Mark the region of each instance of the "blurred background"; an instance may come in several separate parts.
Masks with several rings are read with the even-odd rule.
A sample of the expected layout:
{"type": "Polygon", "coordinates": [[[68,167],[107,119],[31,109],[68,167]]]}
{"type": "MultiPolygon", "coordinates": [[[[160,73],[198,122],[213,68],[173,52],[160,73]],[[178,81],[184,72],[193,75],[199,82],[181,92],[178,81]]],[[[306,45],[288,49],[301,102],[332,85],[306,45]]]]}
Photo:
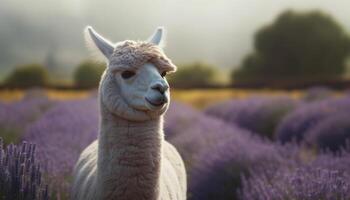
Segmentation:
{"type": "MultiPolygon", "coordinates": [[[[107,38],[114,42],[126,40],[146,40],[157,26],[164,26],[168,32],[165,53],[178,67],[178,71],[167,78],[172,88],[172,104],[166,116],[165,132],[167,140],[176,146],[185,161],[189,184],[188,199],[257,199],[350,199],[350,158],[347,144],[350,137],[350,2],[345,0],[284,0],[219,0],[215,1],[199,0],[59,0],[0,0],[0,136],[2,140],[0,147],[14,162],[18,157],[11,148],[29,148],[26,155],[33,154],[32,147],[23,147],[23,141],[37,144],[35,167],[40,163],[43,182],[28,178],[29,183],[39,188],[34,195],[48,196],[52,199],[68,199],[72,169],[81,151],[96,138],[98,128],[97,87],[106,63],[94,59],[86,47],[83,34],[84,27],[90,25],[107,38]]],[[[0,152],[0,167],[11,168],[10,174],[0,173],[0,184],[5,185],[20,169],[12,169],[0,152]]],[[[3,187],[0,194],[21,194],[20,188],[3,187]]]]}
{"type": "Polygon", "coordinates": [[[181,68],[203,68],[203,82],[196,79],[191,83],[183,83],[179,81],[186,73],[180,73],[176,78],[174,86],[185,87],[225,86],[232,85],[254,87],[293,87],[318,82],[325,83],[330,80],[336,87],[344,87],[343,81],[349,76],[349,43],[350,19],[347,8],[350,4],[344,0],[334,2],[326,1],[282,1],[268,0],[263,2],[258,0],[238,1],[221,0],[217,1],[174,1],[170,0],[142,1],[135,0],[125,1],[108,1],[78,0],[47,1],[37,0],[33,3],[26,1],[1,0],[0,33],[1,48],[0,67],[1,80],[5,83],[9,75],[18,67],[35,63],[48,72],[48,85],[55,87],[66,85],[73,86],[74,74],[80,64],[90,58],[82,35],[85,25],[91,25],[98,31],[114,42],[130,39],[146,39],[158,25],[166,26],[168,33],[166,53],[181,68]]]}

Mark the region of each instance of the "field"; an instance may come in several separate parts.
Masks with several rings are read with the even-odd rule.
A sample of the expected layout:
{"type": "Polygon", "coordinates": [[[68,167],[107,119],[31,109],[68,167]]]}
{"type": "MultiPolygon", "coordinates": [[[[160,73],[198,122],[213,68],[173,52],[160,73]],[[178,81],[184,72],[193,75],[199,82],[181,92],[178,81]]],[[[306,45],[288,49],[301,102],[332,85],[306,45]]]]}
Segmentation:
{"type": "MultiPolygon", "coordinates": [[[[189,104],[194,107],[202,109],[211,104],[230,99],[242,99],[254,96],[271,96],[286,95],[292,98],[299,98],[303,93],[302,91],[298,90],[289,91],[289,92],[281,90],[253,90],[231,89],[190,89],[186,90],[180,89],[173,89],[171,93],[171,99],[189,104]]],[[[31,93],[40,93],[44,92],[47,97],[53,100],[60,100],[81,99],[86,98],[94,92],[90,91],[82,90],[78,91],[72,90],[56,90],[51,89],[43,91],[38,90],[31,93]]],[[[21,99],[26,95],[26,91],[20,90],[0,90],[0,100],[4,102],[8,102],[17,101],[21,99]]]]}
{"type": "MultiPolygon", "coordinates": [[[[348,150],[347,141],[350,137],[350,95],[343,92],[336,92],[323,88],[314,88],[306,91],[235,90],[228,89],[212,90],[173,90],[171,105],[165,117],[165,136],[168,141],[176,146],[185,162],[188,176],[188,200],[234,199],[249,200],[281,199],[313,199],[350,199],[350,155],[348,150]]],[[[24,141],[36,144],[35,161],[32,165],[42,164],[43,182],[49,185],[48,194],[53,199],[68,199],[73,167],[81,151],[98,136],[98,112],[96,91],[64,91],[35,89],[27,91],[0,91],[0,137],[2,137],[7,154],[12,156],[13,148],[9,143],[19,145],[24,141]]],[[[20,147],[24,156],[33,154],[32,147],[20,147]]],[[[5,158],[0,150],[0,169],[6,166],[5,158]]],[[[44,193],[46,189],[43,185],[36,182],[38,189],[44,193]]],[[[1,181],[5,175],[0,172],[0,185],[5,183],[1,181]]],[[[25,169],[22,176],[27,177],[25,169]]]]}

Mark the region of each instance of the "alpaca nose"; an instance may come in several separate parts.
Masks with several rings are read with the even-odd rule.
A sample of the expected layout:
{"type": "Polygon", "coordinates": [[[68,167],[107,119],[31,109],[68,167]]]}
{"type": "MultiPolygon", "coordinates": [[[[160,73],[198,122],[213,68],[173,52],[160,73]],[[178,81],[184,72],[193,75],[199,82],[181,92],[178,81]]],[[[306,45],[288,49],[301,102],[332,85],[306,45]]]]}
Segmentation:
{"type": "Polygon", "coordinates": [[[168,90],[169,86],[166,84],[157,83],[153,85],[152,84],[151,89],[156,90],[162,94],[163,94],[168,90]]]}

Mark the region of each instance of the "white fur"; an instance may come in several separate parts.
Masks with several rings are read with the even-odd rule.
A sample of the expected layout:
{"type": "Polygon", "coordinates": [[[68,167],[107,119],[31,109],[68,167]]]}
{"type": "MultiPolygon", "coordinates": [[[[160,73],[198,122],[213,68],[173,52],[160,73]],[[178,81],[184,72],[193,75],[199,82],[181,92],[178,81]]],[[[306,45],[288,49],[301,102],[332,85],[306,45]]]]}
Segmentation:
{"type": "MultiPolygon", "coordinates": [[[[125,66],[121,67],[120,63],[125,64],[125,62],[117,62],[117,66],[111,62],[125,57],[115,52],[125,52],[121,48],[127,48],[123,45],[115,47],[102,37],[90,28],[93,40],[108,60],[108,66],[101,80],[99,91],[99,100],[101,117],[99,134],[98,139],[88,146],[82,153],[75,167],[72,194],[72,199],[79,200],[186,200],[186,174],[183,162],[176,149],[170,144],[164,140],[163,129],[163,114],[167,110],[169,102],[169,89],[161,93],[151,87],[157,84],[168,88],[166,79],[161,77],[162,70],[171,69],[171,63],[164,59],[156,63],[146,60],[142,66],[130,66],[130,69],[125,69],[125,66]],[[134,70],[136,75],[126,80],[120,75],[126,70],[134,70]],[[151,103],[162,98],[168,99],[160,106],[156,106],[151,103]],[[167,67],[158,66],[163,64],[168,65],[167,67]],[[110,48],[114,49],[111,54],[110,48]],[[146,98],[151,100],[149,103],[146,98]]],[[[156,31],[154,42],[157,46],[162,41],[162,32],[159,36],[156,31]]],[[[128,48],[135,43],[125,43],[128,48]]],[[[144,47],[141,45],[131,46],[138,48],[144,47]]],[[[136,55],[145,55],[136,53],[132,58],[136,55]]]]}

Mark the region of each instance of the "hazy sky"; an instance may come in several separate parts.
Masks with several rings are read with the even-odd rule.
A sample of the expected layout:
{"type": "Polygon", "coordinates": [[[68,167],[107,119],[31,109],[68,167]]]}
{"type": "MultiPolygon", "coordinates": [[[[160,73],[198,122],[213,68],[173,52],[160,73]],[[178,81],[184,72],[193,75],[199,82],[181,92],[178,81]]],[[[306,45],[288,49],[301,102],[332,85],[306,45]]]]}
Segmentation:
{"type": "Polygon", "coordinates": [[[89,1],[88,5],[94,8],[93,13],[89,13],[89,9],[82,9],[87,16],[87,20],[99,30],[115,40],[122,40],[126,38],[137,38],[144,39],[158,25],[164,25],[168,30],[168,46],[167,51],[176,61],[181,62],[196,60],[203,60],[226,67],[231,67],[238,64],[244,55],[251,51],[252,47],[252,39],[255,32],[258,28],[270,22],[282,11],[289,8],[301,10],[312,9],[320,9],[331,14],[350,31],[350,0],[344,0],[339,1],[321,0],[316,1],[304,0],[284,1],[270,0],[167,0],[146,0],[142,1],[132,0],[123,2],[113,1],[89,1]],[[122,30],[120,35],[116,35],[121,28],[122,30]],[[90,22],[89,19],[95,19],[90,22]]]}
{"type": "MultiPolygon", "coordinates": [[[[44,59],[50,46],[57,46],[57,59],[65,63],[70,63],[74,64],[87,57],[82,35],[82,29],[87,24],[91,25],[99,32],[114,41],[118,41],[126,39],[146,39],[158,25],[165,26],[168,30],[166,53],[177,63],[196,61],[205,61],[219,66],[223,68],[231,68],[238,65],[244,56],[252,50],[252,41],[254,34],[260,27],[273,21],[278,14],[287,9],[304,10],[319,9],[331,14],[350,33],[350,0],[344,0],[221,0],[127,0],[123,1],[115,0],[0,0],[0,17],[8,15],[18,16],[17,21],[24,20],[23,25],[30,24],[23,32],[29,28],[35,29],[27,35],[33,34],[34,39],[29,37],[32,42],[26,41],[26,33],[22,33],[20,40],[22,43],[18,44],[18,40],[13,39],[13,46],[19,47],[11,53],[18,57],[15,63],[35,61],[40,61],[44,59]],[[32,51],[29,56],[25,56],[28,50],[32,51]]],[[[12,27],[12,21],[0,20],[0,39],[3,32],[12,27]]],[[[1,45],[5,42],[0,42],[0,49],[8,48],[1,45]]],[[[15,31],[21,30],[16,27],[15,31]]]]}

